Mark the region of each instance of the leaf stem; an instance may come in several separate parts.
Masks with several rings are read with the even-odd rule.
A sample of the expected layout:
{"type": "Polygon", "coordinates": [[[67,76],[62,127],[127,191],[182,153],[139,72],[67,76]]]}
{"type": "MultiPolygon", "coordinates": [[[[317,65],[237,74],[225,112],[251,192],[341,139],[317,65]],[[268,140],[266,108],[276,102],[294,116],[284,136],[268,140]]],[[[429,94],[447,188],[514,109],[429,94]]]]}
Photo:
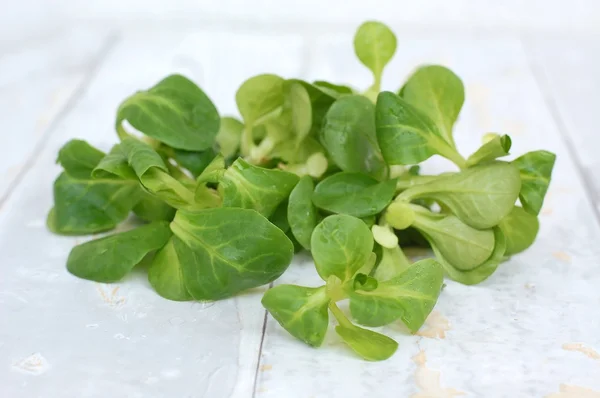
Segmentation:
{"type": "Polygon", "coordinates": [[[253,132],[253,128],[252,124],[246,124],[243,130],[241,139],[240,148],[241,154],[245,157],[249,156],[254,145],[253,132]]]}
{"type": "Polygon", "coordinates": [[[331,301],[330,302],[328,306],[330,310],[340,325],[345,327],[348,328],[353,328],[354,326],[343,313],[336,304],[335,302],[331,301]]]}

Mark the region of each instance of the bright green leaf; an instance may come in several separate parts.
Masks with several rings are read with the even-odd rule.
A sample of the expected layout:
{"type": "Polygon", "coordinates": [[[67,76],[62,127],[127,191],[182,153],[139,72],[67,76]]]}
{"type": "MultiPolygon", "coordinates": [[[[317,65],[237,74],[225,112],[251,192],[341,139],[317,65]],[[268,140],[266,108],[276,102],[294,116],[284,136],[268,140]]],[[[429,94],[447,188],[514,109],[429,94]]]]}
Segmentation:
{"type": "Polygon", "coordinates": [[[334,275],[343,281],[349,280],[366,263],[370,256],[373,248],[373,238],[371,232],[364,222],[357,218],[346,215],[333,215],[326,218],[314,229],[311,239],[311,249],[317,271],[323,280],[327,280],[330,275],[334,275]]]}
{"type": "Polygon", "coordinates": [[[476,166],[459,172],[441,176],[431,182],[409,188],[400,194],[398,198],[407,201],[421,198],[435,200],[442,204],[465,223],[477,229],[486,229],[497,225],[512,209],[519,194],[521,183],[518,169],[510,163],[496,162],[476,166]]]}
{"type": "Polygon", "coordinates": [[[394,340],[382,334],[350,324],[351,325],[337,325],[335,329],[337,333],[351,349],[364,359],[370,361],[381,361],[389,358],[394,354],[399,344],[394,340]]]}
{"type": "Polygon", "coordinates": [[[375,290],[355,289],[350,298],[350,307],[352,315],[360,324],[373,327],[386,325],[401,318],[404,324],[414,333],[422,326],[437,301],[443,282],[444,271],[441,265],[433,259],[426,259],[417,262],[404,269],[401,273],[391,279],[379,283],[375,290]]]}
{"type": "Polygon", "coordinates": [[[292,285],[279,285],[267,291],[262,298],[262,304],[284,329],[297,338],[312,346],[317,347],[321,345],[324,339],[329,324],[328,309],[329,298],[326,294],[325,287],[315,288],[311,288],[292,285]]]}
{"type": "Polygon", "coordinates": [[[520,207],[516,206],[513,209],[505,218],[501,220],[498,226],[501,230],[506,239],[506,250],[505,255],[509,256],[519,253],[523,251],[533,244],[539,230],[539,222],[537,217],[520,207]]]}
{"type": "Polygon", "coordinates": [[[497,159],[508,155],[512,144],[511,138],[507,135],[500,136],[496,136],[484,144],[474,153],[467,159],[467,166],[470,167],[497,159]]]}
{"type": "Polygon", "coordinates": [[[373,21],[369,21],[362,24],[358,29],[354,38],[354,49],[357,56],[362,63],[373,72],[375,82],[374,86],[378,88],[380,85],[382,73],[385,66],[391,60],[395,53],[397,44],[396,36],[387,26],[379,22],[373,21]]]}
{"type": "Polygon", "coordinates": [[[462,271],[467,271],[476,268],[485,262],[493,253],[495,246],[495,241],[493,229],[478,230],[464,223],[458,218],[452,215],[444,215],[432,213],[424,209],[423,210],[415,211],[416,215],[414,227],[426,235],[431,244],[444,256],[444,258],[456,268],[462,271]]]}
{"type": "Polygon", "coordinates": [[[236,207],[256,210],[266,217],[269,217],[281,202],[287,198],[299,179],[296,175],[284,171],[267,169],[251,165],[239,157],[225,172],[219,184],[219,191],[223,197],[223,207],[236,207]]]}
{"type": "Polygon", "coordinates": [[[221,152],[226,159],[234,156],[238,152],[241,138],[244,127],[243,123],[232,117],[221,117],[220,129],[217,135],[216,140],[219,146],[221,152]]]}
{"type": "Polygon", "coordinates": [[[452,131],[463,104],[465,96],[463,84],[459,77],[449,69],[445,67],[437,65],[429,65],[418,68],[405,84],[402,90],[401,97],[431,119],[436,125],[445,141],[454,147],[454,141],[452,131]]]}
{"type": "Polygon", "coordinates": [[[519,169],[522,183],[519,196],[521,204],[526,211],[532,214],[538,215],[541,210],[543,203],[550,181],[552,172],[556,157],[556,155],[547,151],[540,150],[526,153],[512,162],[519,169]]]}

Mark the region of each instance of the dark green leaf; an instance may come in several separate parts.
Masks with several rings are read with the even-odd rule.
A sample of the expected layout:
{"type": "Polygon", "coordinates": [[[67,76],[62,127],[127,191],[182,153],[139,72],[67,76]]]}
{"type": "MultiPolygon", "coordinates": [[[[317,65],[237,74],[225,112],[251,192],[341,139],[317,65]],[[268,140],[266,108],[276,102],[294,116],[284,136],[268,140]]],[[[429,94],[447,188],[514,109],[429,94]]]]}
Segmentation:
{"type": "Polygon", "coordinates": [[[542,208],[543,203],[550,181],[552,172],[556,157],[556,155],[547,151],[540,150],[529,152],[513,161],[512,163],[518,167],[522,183],[519,196],[521,204],[526,211],[537,216],[542,208]]]}
{"type": "Polygon", "coordinates": [[[173,219],[176,210],[161,200],[147,193],[143,193],[142,197],[133,209],[134,214],[143,220],[151,222],[154,221],[170,221],[173,219]]]}
{"type": "Polygon", "coordinates": [[[203,151],[190,151],[174,149],[172,153],[172,157],[178,164],[191,172],[194,177],[198,177],[217,155],[218,153],[214,149],[210,148],[203,151]]]}
{"type": "Polygon", "coordinates": [[[269,283],[278,278],[287,268],[293,258],[293,245],[283,232],[254,210],[231,208],[216,208],[191,212],[179,210],[171,224],[171,228],[175,235],[174,246],[181,265],[185,284],[192,297],[197,300],[215,300],[229,297],[241,291],[269,283]]]}
{"type": "Polygon", "coordinates": [[[506,239],[506,248],[505,255],[508,256],[519,253],[523,251],[533,244],[539,230],[539,222],[536,216],[526,211],[521,207],[515,206],[511,212],[500,222],[498,226],[502,231],[506,239]]]}
{"type": "Polygon", "coordinates": [[[136,266],[147,254],[164,246],[172,235],[167,222],[158,222],[150,224],[125,232],[119,233],[84,243],[76,246],[72,249],[67,261],[67,270],[78,277],[99,282],[114,282],[120,280],[136,266]]]}
{"type": "Polygon", "coordinates": [[[413,334],[422,326],[437,301],[443,282],[444,271],[441,265],[433,259],[425,259],[412,264],[399,274],[393,278],[378,284],[377,288],[372,290],[356,288],[350,297],[350,307],[353,317],[360,323],[367,326],[384,326],[400,318],[413,334]]]}
{"type": "Polygon", "coordinates": [[[343,281],[350,280],[359,269],[366,263],[370,256],[373,248],[373,238],[370,230],[362,220],[346,215],[333,215],[326,218],[314,229],[311,239],[311,249],[317,271],[323,280],[327,280],[330,275],[334,275],[343,281]]]}
{"type": "Polygon", "coordinates": [[[288,220],[288,202],[287,200],[280,203],[273,213],[268,220],[284,232],[287,232],[290,228],[288,220]]]}
{"type": "Polygon", "coordinates": [[[222,194],[224,207],[236,207],[256,210],[266,217],[269,217],[281,202],[287,198],[299,179],[296,175],[280,170],[272,170],[254,166],[239,158],[225,171],[219,185],[219,192],[222,194]]]}
{"type": "Polygon", "coordinates": [[[289,225],[294,236],[305,249],[310,250],[310,242],[312,233],[318,222],[319,216],[317,210],[312,201],[312,196],[314,188],[314,184],[311,177],[305,175],[299,181],[290,194],[289,199],[287,212],[289,225]]]}
{"type": "Polygon", "coordinates": [[[139,91],[125,100],[119,107],[116,124],[118,129],[122,129],[122,123],[125,119],[136,129],[153,138],[174,148],[196,151],[201,151],[211,147],[219,130],[220,119],[216,108],[203,91],[190,80],[180,75],[171,75],[161,81],[153,87],[146,91],[139,91]]]}
{"type": "Polygon", "coordinates": [[[362,172],[381,180],[387,175],[387,167],[383,160],[377,141],[375,130],[375,109],[373,103],[363,96],[357,95],[349,95],[340,98],[330,107],[324,119],[320,138],[322,143],[335,163],[344,171],[351,172],[362,172]]]}
{"type": "Polygon", "coordinates": [[[108,179],[91,179],[83,180],[75,179],[63,172],[54,183],[54,207],[48,215],[48,226],[51,231],[60,234],[72,235],[96,233],[113,229],[118,224],[126,219],[130,211],[139,201],[143,192],[136,181],[108,179]]]}
{"type": "Polygon", "coordinates": [[[316,186],[312,199],[314,204],[320,208],[335,213],[339,213],[351,215],[357,217],[364,217],[380,213],[390,202],[395,194],[396,184],[396,180],[388,180],[380,182],[364,174],[357,173],[341,172],[326,178],[316,186]]]}
{"type": "Polygon", "coordinates": [[[376,111],[376,135],[384,159],[390,165],[406,165],[420,163],[435,154],[443,156],[454,162],[460,167],[464,166],[464,160],[456,151],[452,144],[448,143],[435,123],[425,114],[392,92],[381,92],[377,98],[376,111]]]}
{"type": "Polygon", "coordinates": [[[324,339],[329,324],[328,309],[329,298],[326,294],[325,287],[315,288],[311,288],[292,285],[279,285],[267,291],[264,295],[262,300],[262,304],[284,329],[297,338],[312,346],[317,347],[321,345],[324,339]]]}
{"type": "Polygon", "coordinates": [[[95,168],[105,155],[103,152],[88,144],[86,141],[74,139],[70,141],[61,148],[58,155],[57,162],[61,164],[67,174],[72,177],[78,179],[89,179],[92,171],[95,168]]]}

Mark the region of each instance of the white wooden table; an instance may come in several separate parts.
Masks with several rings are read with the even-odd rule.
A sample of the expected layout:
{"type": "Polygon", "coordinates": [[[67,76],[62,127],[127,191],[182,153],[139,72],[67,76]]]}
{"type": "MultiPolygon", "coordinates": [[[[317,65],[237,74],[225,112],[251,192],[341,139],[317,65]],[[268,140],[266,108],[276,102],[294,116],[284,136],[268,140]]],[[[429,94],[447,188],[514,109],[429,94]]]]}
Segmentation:
{"type": "MultiPolygon", "coordinates": [[[[35,3],[56,18],[19,13],[29,25],[45,20],[46,26],[0,41],[0,242],[0,397],[292,397],[392,397],[397,398],[506,397],[600,398],[600,139],[600,40],[597,34],[597,7],[585,8],[595,2],[574,1],[565,12],[557,2],[506,2],[519,9],[504,13],[462,1],[458,10],[439,2],[433,30],[422,24],[428,14],[417,7],[396,18],[386,18],[385,9],[370,14],[388,21],[398,36],[398,53],[387,70],[383,87],[396,90],[413,68],[422,63],[443,63],[457,72],[466,84],[467,100],[455,133],[458,146],[466,155],[476,148],[483,133],[494,131],[512,135],[515,155],[534,149],[548,149],[558,156],[550,189],[541,217],[541,228],[536,245],[502,265],[492,278],[473,288],[448,281],[434,312],[418,335],[410,336],[395,325],[383,329],[400,343],[397,353],[387,362],[369,363],[356,358],[330,330],[322,349],[313,349],[292,338],[264,310],[259,301],[266,287],[215,303],[181,303],[164,300],[154,293],[142,273],[110,286],[76,279],[64,269],[70,247],[84,239],[54,236],[45,229],[45,216],[52,203],[51,184],[60,169],[53,163],[60,145],[77,136],[107,150],[116,140],[113,125],[116,107],[123,98],[173,72],[182,72],[202,86],[224,114],[236,114],[234,92],[242,80],[256,73],[271,72],[287,77],[317,78],[367,87],[371,77],[355,58],[350,41],[357,23],[366,15],[355,7],[347,15],[333,12],[344,4],[336,1],[325,7],[331,11],[333,26],[322,13],[314,17],[314,30],[304,8],[294,3],[273,11],[273,2],[258,2],[262,17],[248,18],[240,2],[228,0],[226,20],[209,13],[198,17],[202,24],[177,7],[153,8],[156,15],[133,27],[124,11],[112,19],[103,11],[120,8],[119,2],[89,2],[87,8],[48,8],[50,3],[25,0],[22,9],[35,3]],[[535,19],[536,5],[547,6],[545,18],[535,19]],[[567,18],[581,23],[556,27],[567,18]],[[477,17],[463,23],[469,10],[477,17]]],[[[307,255],[300,255],[278,283],[319,284],[318,277],[307,255]]],[[[198,13],[212,9],[207,4],[178,0],[198,13]]],[[[443,168],[446,163],[436,159],[425,166],[431,170],[443,168]]],[[[322,1],[306,3],[317,9],[322,1]]],[[[382,7],[393,3],[376,1],[382,7]]]]}

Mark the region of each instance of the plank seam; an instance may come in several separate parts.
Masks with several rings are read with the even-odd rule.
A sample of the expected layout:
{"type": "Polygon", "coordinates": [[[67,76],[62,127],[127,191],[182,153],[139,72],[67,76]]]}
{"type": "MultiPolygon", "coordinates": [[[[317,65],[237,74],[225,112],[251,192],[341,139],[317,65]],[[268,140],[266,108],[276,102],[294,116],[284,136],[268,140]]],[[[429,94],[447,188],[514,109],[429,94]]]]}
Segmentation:
{"type": "Polygon", "coordinates": [[[526,56],[527,62],[541,93],[545,103],[557,128],[560,137],[567,150],[582,184],[585,198],[590,205],[598,226],[600,227],[600,209],[596,206],[595,201],[594,186],[590,180],[577,154],[577,150],[574,144],[570,138],[569,129],[563,120],[557,103],[555,99],[544,68],[540,67],[533,56],[533,52],[525,39],[521,36],[520,41],[526,56]]]}
{"type": "Polygon", "coordinates": [[[44,149],[59,123],[68,115],[87,89],[99,70],[102,62],[114,47],[118,41],[119,35],[111,32],[104,41],[97,54],[88,64],[89,66],[84,72],[84,76],[81,82],[63,106],[44,131],[27,158],[14,179],[9,185],[4,194],[0,198],[0,211],[16,189],[21,183],[26,175],[33,167],[40,154],[44,149]]]}

